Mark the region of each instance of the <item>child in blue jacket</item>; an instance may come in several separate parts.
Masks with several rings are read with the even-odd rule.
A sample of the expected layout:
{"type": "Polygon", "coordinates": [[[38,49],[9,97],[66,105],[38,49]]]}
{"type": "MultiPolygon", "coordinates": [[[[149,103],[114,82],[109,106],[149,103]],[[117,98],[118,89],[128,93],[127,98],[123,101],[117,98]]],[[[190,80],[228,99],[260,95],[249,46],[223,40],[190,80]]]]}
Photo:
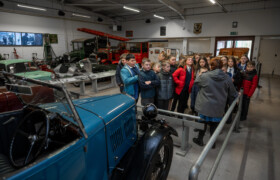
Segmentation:
{"type": "Polygon", "coordinates": [[[121,69],[121,77],[124,84],[124,92],[130,95],[135,98],[136,102],[138,101],[139,93],[138,76],[140,72],[139,69],[138,65],[136,63],[135,56],[132,54],[128,54],[126,57],[126,61],[127,61],[126,65],[121,69]]]}

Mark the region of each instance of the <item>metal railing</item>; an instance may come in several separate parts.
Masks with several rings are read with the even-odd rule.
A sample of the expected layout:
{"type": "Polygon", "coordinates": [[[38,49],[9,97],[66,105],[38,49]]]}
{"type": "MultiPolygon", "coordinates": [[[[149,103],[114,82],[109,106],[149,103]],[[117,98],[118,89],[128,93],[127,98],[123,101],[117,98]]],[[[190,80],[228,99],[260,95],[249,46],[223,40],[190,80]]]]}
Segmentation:
{"type": "MultiPolygon", "coordinates": [[[[180,152],[179,150],[176,154],[181,156],[185,156],[190,148],[191,148],[191,144],[189,144],[190,131],[190,127],[191,127],[202,130],[204,128],[204,124],[198,122],[192,121],[195,120],[203,120],[198,116],[194,116],[192,115],[175,112],[161,109],[158,109],[159,114],[158,114],[156,118],[157,119],[164,119],[168,121],[169,122],[173,121],[174,122],[180,122],[182,123],[182,127],[181,144],[175,144],[176,146],[180,146],[180,152]],[[172,115],[173,117],[169,116],[172,115]],[[162,114],[159,113],[164,113],[162,114]],[[169,115],[164,115],[167,114],[169,115]],[[177,118],[180,117],[182,118],[177,118]]],[[[137,115],[143,116],[141,115],[143,115],[142,111],[138,110],[137,115]]],[[[144,107],[139,105],[136,107],[142,108],[144,107]]]]}
{"type": "Polygon", "coordinates": [[[230,128],[223,143],[221,148],[215,161],[212,167],[210,174],[209,174],[207,180],[211,180],[215,174],[215,173],[227,144],[228,144],[229,138],[234,128],[237,132],[238,131],[240,118],[242,107],[243,90],[242,89],[239,95],[233,102],[220,122],[217,128],[207,143],[199,157],[196,161],[192,166],[189,172],[189,180],[197,180],[199,175],[200,169],[205,159],[223,128],[227,120],[231,114],[234,108],[238,101],[239,99],[238,111],[230,128]]]}

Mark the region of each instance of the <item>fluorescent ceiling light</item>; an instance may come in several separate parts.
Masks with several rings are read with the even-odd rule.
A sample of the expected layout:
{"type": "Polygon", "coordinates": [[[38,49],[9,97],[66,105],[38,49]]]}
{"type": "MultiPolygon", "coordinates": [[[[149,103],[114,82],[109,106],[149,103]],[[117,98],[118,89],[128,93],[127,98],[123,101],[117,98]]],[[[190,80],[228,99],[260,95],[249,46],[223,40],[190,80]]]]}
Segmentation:
{"type": "Polygon", "coordinates": [[[27,8],[37,10],[46,11],[46,9],[32,6],[20,5],[22,4],[17,4],[18,7],[27,8]]]}
{"type": "Polygon", "coordinates": [[[164,17],[156,15],[155,13],[154,16],[155,17],[160,19],[164,19],[164,17]]]}
{"type": "Polygon", "coordinates": [[[138,12],[139,14],[140,11],[136,9],[125,6],[123,6],[123,8],[131,11],[138,12]]]}
{"type": "Polygon", "coordinates": [[[210,0],[211,3],[214,4],[216,3],[215,0],[210,0]]]}
{"type": "Polygon", "coordinates": [[[90,16],[83,15],[74,13],[71,14],[74,16],[82,17],[86,18],[90,18],[90,16]]]}

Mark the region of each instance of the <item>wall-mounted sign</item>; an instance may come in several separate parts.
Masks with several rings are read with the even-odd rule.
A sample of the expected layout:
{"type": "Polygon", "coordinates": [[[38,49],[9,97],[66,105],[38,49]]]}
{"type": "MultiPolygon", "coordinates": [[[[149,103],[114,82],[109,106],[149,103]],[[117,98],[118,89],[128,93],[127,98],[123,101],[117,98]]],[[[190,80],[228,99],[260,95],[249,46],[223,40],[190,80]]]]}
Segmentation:
{"type": "Polygon", "coordinates": [[[232,23],[232,28],[237,28],[238,27],[238,23],[239,22],[235,21],[233,22],[232,23]]]}
{"type": "Polygon", "coordinates": [[[126,37],[133,37],[133,31],[126,31],[126,37]]]}
{"type": "Polygon", "coordinates": [[[57,44],[58,42],[58,38],[57,34],[49,34],[49,39],[51,44],[57,44]]]}
{"type": "Polygon", "coordinates": [[[230,32],[230,35],[238,35],[238,32],[230,32]]]}
{"type": "Polygon", "coordinates": [[[160,36],[166,36],[166,26],[161,26],[160,29],[160,36]]]}
{"type": "Polygon", "coordinates": [[[202,23],[196,23],[194,24],[194,28],[193,32],[196,34],[200,34],[202,30],[202,23]]]}

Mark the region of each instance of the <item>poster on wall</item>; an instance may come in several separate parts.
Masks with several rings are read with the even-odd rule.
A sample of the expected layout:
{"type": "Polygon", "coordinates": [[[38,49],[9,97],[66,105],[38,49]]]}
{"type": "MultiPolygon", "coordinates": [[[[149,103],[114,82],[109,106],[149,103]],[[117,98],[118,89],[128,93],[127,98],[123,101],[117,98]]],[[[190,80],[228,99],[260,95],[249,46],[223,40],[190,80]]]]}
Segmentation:
{"type": "Polygon", "coordinates": [[[43,39],[42,34],[34,33],[22,33],[21,42],[22,40],[22,45],[25,46],[42,46],[43,44],[43,39]]]}
{"type": "Polygon", "coordinates": [[[57,34],[49,34],[49,39],[51,44],[57,44],[58,42],[58,38],[57,34]]]}
{"type": "Polygon", "coordinates": [[[196,34],[200,34],[202,30],[202,23],[195,23],[194,26],[193,32],[196,34]]]}
{"type": "Polygon", "coordinates": [[[133,37],[133,31],[126,31],[126,37],[133,37]]]}
{"type": "Polygon", "coordinates": [[[16,32],[15,35],[15,39],[16,43],[15,41],[16,45],[19,45],[20,47],[21,43],[21,33],[20,32],[16,32]]]}
{"type": "Polygon", "coordinates": [[[43,35],[40,33],[35,33],[17,32],[6,32],[0,31],[0,46],[42,46],[43,44],[43,35]]]}
{"type": "Polygon", "coordinates": [[[0,32],[0,45],[5,45],[9,46],[16,45],[15,34],[14,32],[0,32]]]}

